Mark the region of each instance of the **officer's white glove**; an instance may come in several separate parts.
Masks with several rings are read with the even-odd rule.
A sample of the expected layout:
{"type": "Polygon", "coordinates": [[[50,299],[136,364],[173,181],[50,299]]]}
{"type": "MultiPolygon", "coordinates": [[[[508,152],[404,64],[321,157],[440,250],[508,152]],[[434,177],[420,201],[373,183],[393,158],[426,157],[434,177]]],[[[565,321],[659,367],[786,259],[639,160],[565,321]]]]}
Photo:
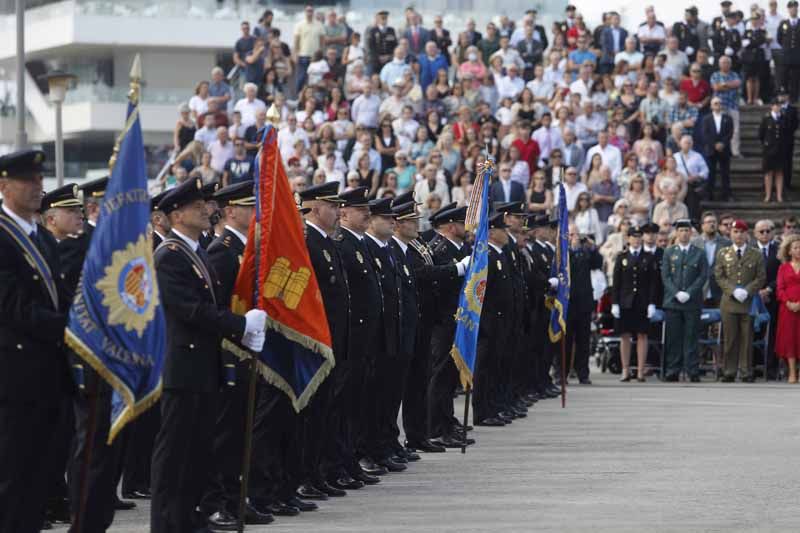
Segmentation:
{"type": "Polygon", "coordinates": [[[740,302],[744,302],[747,299],[748,295],[747,291],[743,288],[739,287],[733,290],[733,297],[740,302]]]}
{"type": "Polygon", "coordinates": [[[690,295],[686,292],[684,291],[680,291],[676,293],[675,297],[680,303],[684,303],[688,301],[690,299],[690,295]]]}
{"type": "Polygon", "coordinates": [[[245,315],[246,323],[244,335],[259,333],[265,330],[266,319],[267,315],[265,311],[256,309],[248,311],[245,315]]]}
{"type": "Polygon", "coordinates": [[[655,305],[653,304],[649,304],[647,308],[647,318],[650,319],[655,315],[656,309],[655,305]]]}
{"type": "Polygon", "coordinates": [[[559,281],[557,277],[553,277],[548,279],[548,282],[552,290],[556,290],[557,289],[559,285],[559,281]]]}
{"type": "Polygon", "coordinates": [[[612,304],[611,312],[613,317],[617,319],[619,319],[621,315],[620,310],[620,308],[618,304],[612,304]]]}
{"type": "Polygon", "coordinates": [[[689,46],[687,46],[685,50],[685,53],[689,56],[693,54],[695,50],[694,49],[693,47],[689,46]]]}
{"type": "Polygon", "coordinates": [[[729,56],[733,56],[734,51],[733,50],[731,47],[726,47],[724,51],[725,55],[729,56]]]}
{"type": "Polygon", "coordinates": [[[265,340],[265,333],[262,329],[262,331],[255,333],[250,333],[245,335],[242,341],[242,344],[253,352],[260,353],[263,347],[265,340]]]}
{"type": "Polygon", "coordinates": [[[745,48],[750,44],[751,40],[749,39],[743,39],[742,42],[742,48],[745,48]]]}
{"type": "Polygon", "coordinates": [[[471,255],[468,255],[456,264],[459,277],[460,276],[464,276],[468,268],[471,261],[471,255]]]}

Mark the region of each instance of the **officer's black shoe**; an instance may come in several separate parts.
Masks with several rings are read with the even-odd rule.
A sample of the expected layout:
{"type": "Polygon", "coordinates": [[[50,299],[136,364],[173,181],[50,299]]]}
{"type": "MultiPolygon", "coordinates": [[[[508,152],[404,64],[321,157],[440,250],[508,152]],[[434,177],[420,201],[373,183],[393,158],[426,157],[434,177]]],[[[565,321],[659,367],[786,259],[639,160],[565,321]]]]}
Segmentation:
{"type": "Polygon", "coordinates": [[[41,530],[51,530],[53,529],[53,525],[50,521],[46,520],[45,519],[41,527],[41,530]]]}
{"type": "Polygon", "coordinates": [[[494,417],[490,417],[477,422],[476,421],[476,425],[486,427],[502,427],[506,425],[504,421],[499,418],[494,417]]]}
{"type": "Polygon", "coordinates": [[[440,445],[435,444],[429,440],[427,439],[421,441],[413,442],[406,441],[406,448],[416,450],[427,453],[442,453],[446,451],[446,448],[440,445]]]}
{"type": "Polygon", "coordinates": [[[317,510],[318,508],[317,504],[313,502],[308,501],[304,501],[295,496],[293,496],[282,502],[288,505],[297,508],[302,512],[308,512],[317,510]]]}
{"type": "Polygon", "coordinates": [[[287,517],[296,516],[300,514],[299,508],[289,505],[283,502],[274,502],[264,507],[264,510],[275,516],[282,516],[287,517]]]}
{"type": "Polygon", "coordinates": [[[466,441],[467,446],[475,443],[475,439],[466,437],[462,431],[454,431],[451,435],[452,439],[458,442],[463,445],[466,441]]]}
{"type": "Polygon", "coordinates": [[[360,481],[366,485],[374,485],[380,483],[381,481],[380,477],[370,475],[363,471],[359,472],[351,473],[351,477],[356,480],[360,481]]]}
{"type": "Polygon", "coordinates": [[[671,375],[666,375],[664,379],[665,382],[678,382],[680,377],[676,374],[669,374],[671,375]]]}
{"type": "Polygon", "coordinates": [[[347,495],[346,491],[332,486],[324,481],[319,481],[313,484],[316,488],[330,497],[342,497],[347,495]]]}
{"type": "Polygon", "coordinates": [[[754,383],[755,381],[755,377],[751,375],[752,376],[743,377],[741,380],[741,382],[746,383],[754,383]]]}
{"type": "Polygon", "coordinates": [[[128,501],[122,500],[117,498],[114,504],[114,509],[120,511],[129,510],[134,510],[137,506],[135,502],[128,501]]]}
{"type": "Polygon", "coordinates": [[[386,475],[389,472],[386,468],[377,464],[369,458],[364,458],[360,459],[359,464],[363,471],[369,475],[376,476],[386,475]]]}
{"type": "Polygon", "coordinates": [[[701,381],[700,377],[696,375],[692,376],[690,376],[690,382],[695,383],[700,383],[701,381]]]}
{"type": "Polygon", "coordinates": [[[528,416],[527,410],[520,409],[516,407],[512,408],[512,413],[516,415],[519,418],[524,418],[528,416]]]}
{"type": "Polygon", "coordinates": [[[445,435],[432,441],[433,444],[441,446],[445,448],[461,448],[463,444],[461,440],[451,435],[445,435]]]}
{"type": "Polygon", "coordinates": [[[274,521],[274,517],[269,513],[253,504],[248,504],[245,513],[245,523],[252,525],[264,525],[272,523],[274,521]]]}
{"type": "Polygon", "coordinates": [[[404,464],[408,464],[408,460],[404,457],[399,454],[395,454],[390,456],[390,459],[396,463],[404,464]]]}
{"type": "Polygon", "coordinates": [[[413,451],[405,448],[403,448],[403,457],[409,462],[415,462],[420,460],[421,459],[420,455],[413,451]]]}
{"type": "Polygon", "coordinates": [[[734,382],[734,377],[732,376],[724,375],[720,377],[720,382],[725,383],[730,383],[734,382]]]}
{"type": "Polygon", "coordinates": [[[229,531],[236,531],[238,523],[236,517],[226,511],[218,511],[214,513],[207,518],[208,525],[212,530],[229,531]]]}
{"type": "Polygon", "coordinates": [[[383,466],[391,472],[401,472],[407,470],[407,465],[402,463],[398,463],[390,458],[386,458],[377,462],[379,465],[383,466]]]}
{"type": "Polygon", "coordinates": [[[349,476],[342,476],[335,479],[328,480],[329,485],[339,489],[346,490],[357,490],[362,488],[366,485],[362,481],[354,479],[349,476]]]}
{"type": "Polygon", "coordinates": [[[319,490],[310,484],[303,484],[298,488],[296,492],[299,497],[308,500],[328,500],[328,496],[323,492],[319,490]]]}
{"type": "Polygon", "coordinates": [[[511,424],[516,416],[511,413],[506,411],[502,411],[495,417],[498,418],[507,424],[511,424]]]}
{"type": "Polygon", "coordinates": [[[579,380],[579,384],[584,385],[592,385],[592,381],[588,378],[583,378],[579,380]]]}
{"type": "Polygon", "coordinates": [[[152,495],[149,489],[144,489],[138,490],[122,492],[122,497],[126,499],[151,499],[152,495]]]}

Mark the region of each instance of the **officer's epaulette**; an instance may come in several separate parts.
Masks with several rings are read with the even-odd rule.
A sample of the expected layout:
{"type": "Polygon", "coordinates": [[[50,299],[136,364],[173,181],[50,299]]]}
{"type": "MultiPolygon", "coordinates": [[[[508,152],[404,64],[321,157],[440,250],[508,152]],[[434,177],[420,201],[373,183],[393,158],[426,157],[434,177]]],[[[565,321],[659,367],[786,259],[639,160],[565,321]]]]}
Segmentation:
{"type": "Polygon", "coordinates": [[[231,237],[230,235],[226,235],[222,240],[222,244],[227,247],[230,247],[231,243],[231,237]]]}

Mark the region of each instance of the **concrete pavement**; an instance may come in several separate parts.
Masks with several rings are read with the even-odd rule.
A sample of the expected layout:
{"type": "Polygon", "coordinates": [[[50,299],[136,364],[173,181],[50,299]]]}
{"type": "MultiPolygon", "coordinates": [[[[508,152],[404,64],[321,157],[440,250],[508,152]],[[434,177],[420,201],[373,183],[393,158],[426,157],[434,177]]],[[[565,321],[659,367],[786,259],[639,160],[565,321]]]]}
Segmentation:
{"type": "MultiPolygon", "coordinates": [[[[351,492],[347,497],[322,503],[320,510],[293,518],[278,518],[273,525],[246,528],[254,532],[341,532],[356,533],[586,531],[623,532],[662,531],[800,531],[800,516],[796,454],[800,440],[800,422],[796,407],[800,400],[800,387],[783,384],[662,384],[651,378],[649,384],[618,384],[616,376],[594,374],[594,386],[570,386],[566,410],[557,399],[541,402],[531,409],[528,417],[504,428],[477,428],[471,435],[479,441],[463,455],[457,449],[443,454],[427,454],[404,473],[386,475],[380,485],[351,492]]],[[[138,510],[117,513],[112,533],[144,533],[149,531],[148,503],[140,501],[138,510]]],[[[457,401],[457,413],[463,413],[463,397],[457,401]]]]}

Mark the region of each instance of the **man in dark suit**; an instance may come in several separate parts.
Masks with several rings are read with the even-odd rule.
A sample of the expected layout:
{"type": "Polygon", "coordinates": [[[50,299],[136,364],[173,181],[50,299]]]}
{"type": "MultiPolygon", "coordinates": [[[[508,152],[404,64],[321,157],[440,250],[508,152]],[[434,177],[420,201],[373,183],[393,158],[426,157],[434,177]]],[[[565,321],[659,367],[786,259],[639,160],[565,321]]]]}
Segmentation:
{"type": "MultiPolygon", "coordinates": [[[[591,323],[591,316],[595,304],[591,282],[591,270],[602,268],[603,259],[594,243],[589,237],[581,236],[576,226],[570,224],[569,229],[570,249],[569,253],[571,286],[567,319],[567,332],[566,341],[568,366],[570,354],[574,352],[573,363],[580,384],[591,385],[591,381],[589,377],[589,358],[591,323]]],[[[558,376],[560,374],[561,359],[560,354],[554,358],[558,376]]]]}
{"type": "Polygon", "coordinates": [[[792,173],[794,164],[794,158],[795,134],[800,123],[798,116],[798,111],[797,106],[792,104],[789,100],[789,95],[785,90],[781,90],[778,95],[778,99],[781,103],[781,120],[783,131],[782,138],[786,144],[783,153],[790,155],[784,159],[783,176],[784,187],[788,190],[791,190],[792,173]]]}
{"type": "MultiPolygon", "coordinates": [[[[39,532],[45,520],[45,503],[54,467],[48,461],[53,429],[61,418],[72,389],[63,341],[68,309],[71,302],[67,289],[59,275],[60,269],[56,240],[36,220],[42,197],[42,166],[45,156],[40,150],[23,150],[0,156],[0,193],[4,197],[0,212],[0,346],[0,359],[5,364],[0,376],[0,532],[39,532]]],[[[60,468],[63,474],[66,465],[61,463],[60,468]]]]}
{"type": "Polygon", "coordinates": [[[541,64],[544,52],[543,43],[535,37],[533,24],[524,26],[524,38],[517,43],[516,48],[525,64],[523,75],[524,80],[528,81],[534,78],[534,68],[537,64],[541,64]]]}
{"type": "Polygon", "coordinates": [[[800,21],[798,17],[798,0],[790,0],[787,4],[789,17],[780,23],[776,38],[777,43],[781,46],[782,53],[781,70],[780,80],[784,88],[788,91],[791,102],[796,103],[800,97],[800,21]]]}
{"type": "Polygon", "coordinates": [[[343,193],[340,197],[342,201],[340,224],[340,238],[337,242],[341,258],[348,281],[350,305],[348,355],[350,376],[349,393],[349,423],[353,444],[348,463],[348,471],[353,478],[368,484],[377,484],[381,479],[375,476],[386,474],[388,470],[370,460],[366,449],[372,402],[372,391],[368,386],[373,378],[375,361],[383,349],[383,307],[380,281],[375,269],[374,262],[365,241],[365,233],[369,226],[369,188],[359,187],[343,193]]]}
{"type": "Polygon", "coordinates": [[[421,17],[417,12],[412,15],[413,19],[413,23],[404,31],[402,35],[408,42],[408,52],[413,55],[417,56],[424,52],[426,43],[430,40],[430,31],[421,25],[421,17]]]}
{"type": "Polygon", "coordinates": [[[483,37],[482,33],[476,30],[476,24],[474,19],[470,18],[467,22],[465,31],[469,45],[473,46],[477,44],[483,37]]]}
{"type": "Polygon", "coordinates": [[[620,15],[614,11],[609,14],[610,20],[610,25],[604,29],[601,35],[601,43],[602,55],[599,63],[601,71],[603,74],[612,72],[614,67],[615,59],[616,54],[624,50],[625,44],[628,34],[627,30],[620,26],[620,15]]]}
{"type": "Polygon", "coordinates": [[[765,286],[759,290],[759,294],[771,317],[767,350],[767,379],[777,379],[778,365],[774,350],[775,335],[777,328],[778,306],[776,297],[777,285],[777,273],[781,263],[777,256],[779,245],[774,239],[774,225],[771,220],[763,219],[755,223],[754,230],[755,242],[753,243],[761,255],[765,264],[766,278],[765,286]]]}
{"type": "MultiPolygon", "coordinates": [[[[152,485],[151,530],[156,533],[202,529],[209,523],[207,517],[196,515],[195,509],[200,502],[206,479],[206,467],[212,460],[214,419],[207,414],[215,412],[223,375],[223,367],[220,345],[223,338],[231,339],[258,353],[263,346],[266,314],[259,310],[251,310],[244,316],[235,315],[218,297],[219,281],[206,253],[200,246],[198,240],[203,230],[209,227],[209,218],[201,189],[203,183],[197,178],[191,178],[170,191],[162,200],[158,208],[171,218],[172,230],[155,254],[158,284],[167,322],[167,347],[163,379],[164,389],[161,401],[162,425],[156,439],[152,467],[152,485]]],[[[232,527],[236,522],[221,518],[220,522],[209,524],[216,527],[232,527]]]]}
{"type": "Polygon", "coordinates": [[[454,318],[463,281],[462,276],[470,254],[469,247],[465,243],[466,231],[464,225],[467,207],[462,207],[438,212],[432,221],[437,228],[437,233],[429,244],[433,254],[434,265],[455,265],[458,272],[452,272],[445,278],[437,281],[438,302],[431,335],[432,372],[429,388],[429,424],[431,436],[438,438],[433,441],[446,447],[461,447],[466,436],[459,432],[460,424],[454,415],[453,396],[459,383],[459,374],[450,354],[455,332],[455,322],[454,318]]]}
{"type": "Polygon", "coordinates": [[[721,198],[726,199],[731,198],[730,177],[731,143],[734,128],[732,119],[728,114],[723,112],[721,100],[717,97],[711,99],[711,112],[704,117],[702,123],[702,138],[704,143],[703,152],[709,168],[708,187],[709,196],[714,194],[717,174],[721,176],[723,189],[721,198]]]}
{"type": "Polygon", "coordinates": [[[490,202],[495,203],[525,202],[525,190],[522,184],[511,179],[511,165],[508,163],[501,163],[499,166],[499,179],[492,183],[490,191],[490,202]]]}

